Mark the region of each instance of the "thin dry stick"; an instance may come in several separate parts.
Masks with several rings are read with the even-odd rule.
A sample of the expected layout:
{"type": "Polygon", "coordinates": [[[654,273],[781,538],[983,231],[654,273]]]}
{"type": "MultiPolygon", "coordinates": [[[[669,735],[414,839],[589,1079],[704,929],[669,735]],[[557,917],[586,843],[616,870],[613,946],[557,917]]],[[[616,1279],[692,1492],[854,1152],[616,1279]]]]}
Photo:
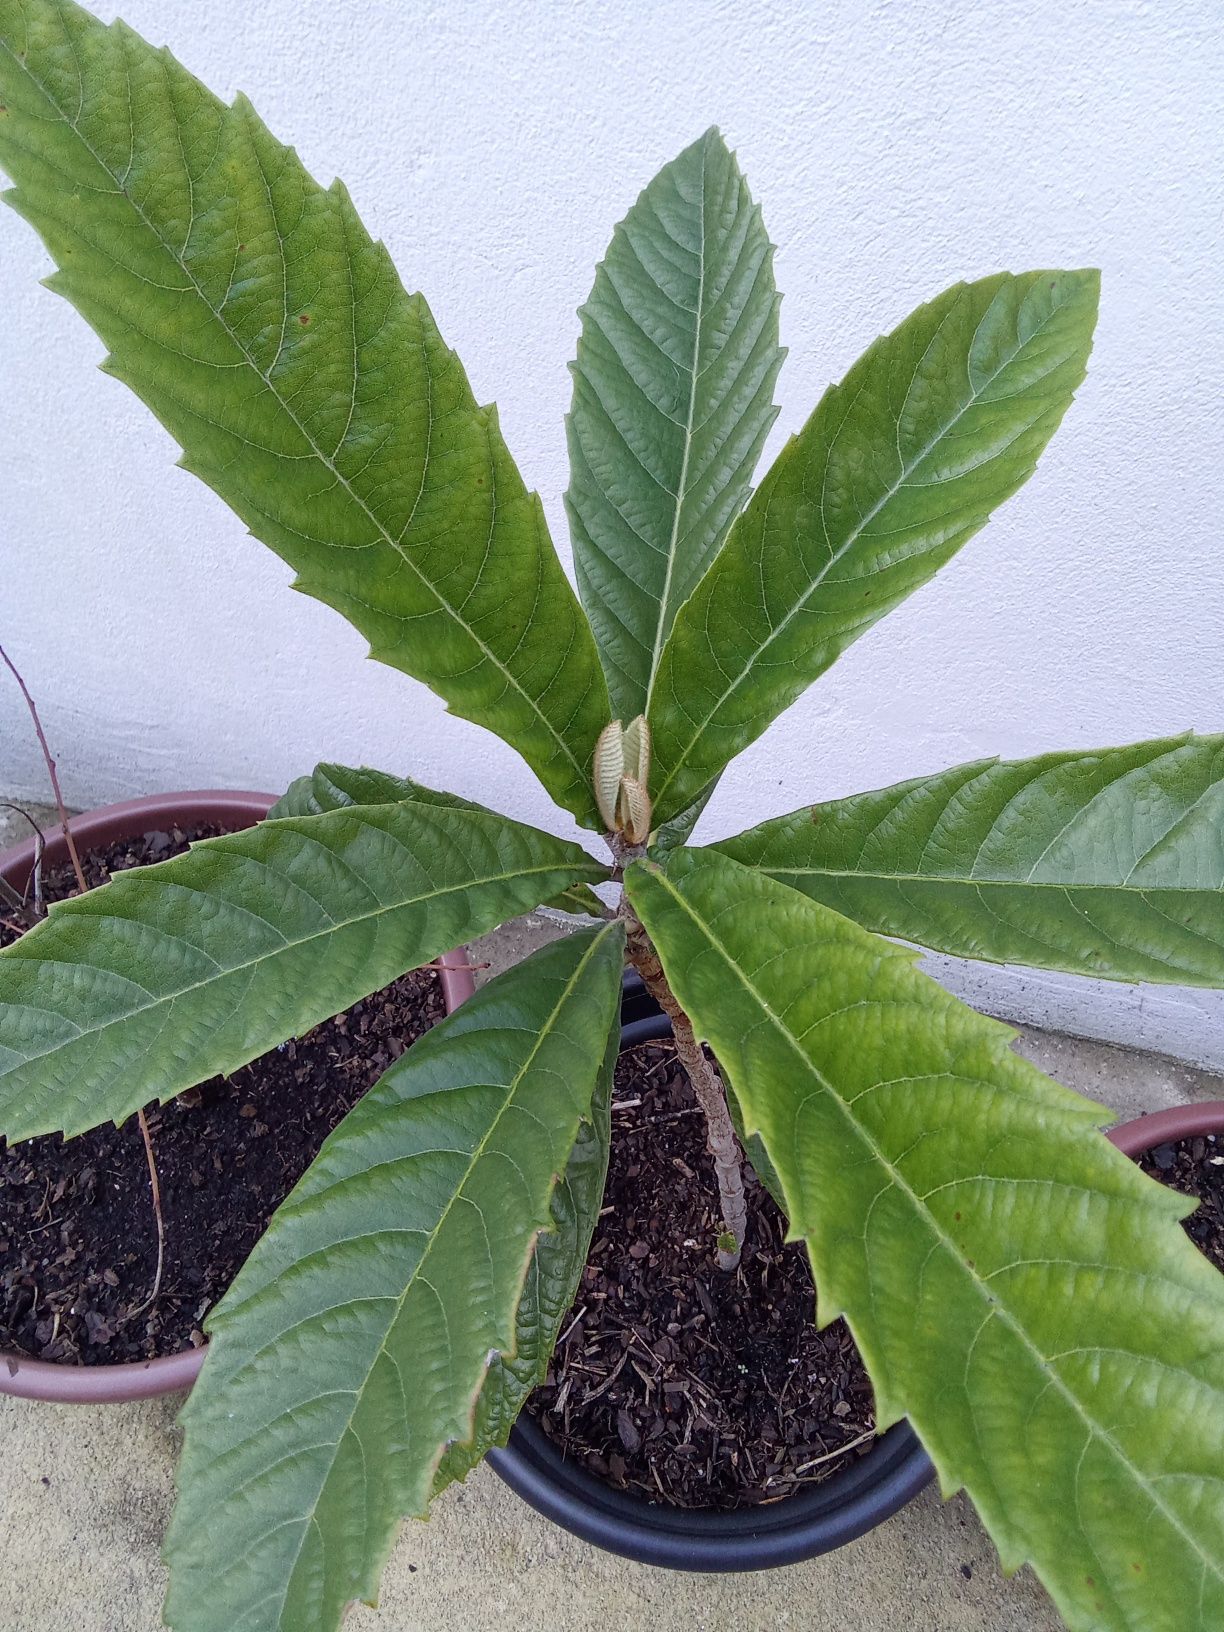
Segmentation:
{"type": "Polygon", "coordinates": [[[793,1471],[796,1476],[801,1475],[846,1453],[874,1438],[877,1431],[873,1428],[861,1434],[847,1443],[802,1464],[793,1471]]]}
{"type": "MultiPolygon", "coordinates": [[[[0,644],[0,658],[15,678],[28,708],[46,765],[62,832],[80,892],[85,893],[88,889],[58,778],[56,764],[49,747],[35,702],[20,672],[0,644]]],[[[158,1176],[151,1138],[143,1109],[137,1109],[137,1120],[144,1147],[149,1173],[158,1244],[155,1277],[150,1295],[132,1314],[139,1314],[158,1297],[163,1273],[165,1234],[158,1176]]]]}
{"type": "Polygon", "coordinates": [[[51,754],[36,705],[20,673],[0,644],[0,657],[15,678],[27,705],[42,752],[53,791],[56,806],[68,851],[80,891],[85,892],[87,887],[69,822],[59,783],[55,761],[51,754]]]}
{"type": "Polygon", "coordinates": [[[165,1239],[159,1180],[150,1133],[143,1109],[138,1109],[136,1114],[144,1146],[150,1181],[153,1206],[157,1230],[157,1259],[154,1279],[151,1291],[146,1300],[131,1312],[131,1319],[142,1313],[158,1298],[163,1274],[165,1239]]]}
{"type": "Polygon", "coordinates": [[[24,928],[28,928],[45,915],[42,898],[42,866],[45,847],[45,837],[40,826],[31,814],[21,806],[8,801],[0,803],[0,809],[7,809],[23,817],[34,832],[34,863],[26,890],[32,897],[32,904],[5,882],[0,893],[10,904],[14,904],[25,920],[24,928]]]}

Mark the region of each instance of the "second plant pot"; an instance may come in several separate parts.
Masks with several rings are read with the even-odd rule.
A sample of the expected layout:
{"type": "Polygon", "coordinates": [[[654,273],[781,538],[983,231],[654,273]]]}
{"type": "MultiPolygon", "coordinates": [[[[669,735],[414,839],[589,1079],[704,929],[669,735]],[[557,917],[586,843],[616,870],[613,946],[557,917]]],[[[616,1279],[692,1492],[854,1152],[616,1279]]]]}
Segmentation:
{"type": "Polygon", "coordinates": [[[1224,1101],[1217,1100],[1175,1107],[1140,1117],[1106,1130],[1109,1138],[1125,1155],[1135,1158],[1161,1145],[1199,1136],[1224,1133],[1224,1101]]]}
{"type": "MultiPolygon", "coordinates": [[[[743,1572],[795,1563],[835,1549],[880,1524],[916,1496],[934,1476],[933,1466],[908,1423],[898,1423],[880,1436],[868,1452],[826,1480],[776,1502],[728,1511],[702,1510],[656,1503],[600,1480],[566,1456],[526,1412],[517,1421],[506,1447],[489,1453],[488,1460],[500,1477],[537,1511],[565,1529],[604,1550],[647,1564],[688,1571],[743,1572]]],[[[632,973],[623,984],[621,1049],[670,1037],[670,1024],[632,973]]]]}
{"type": "MultiPolygon", "coordinates": [[[[91,1366],[47,1362],[0,1350],[0,1395],[67,1403],[113,1403],[172,1393],[189,1388],[199,1373],[207,1351],[206,1346],[150,1360],[91,1366]]],[[[184,827],[214,823],[236,832],[265,818],[276,796],[248,791],[208,790],[155,795],[100,808],[72,818],[69,825],[81,851],[100,848],[173,825],[184,827]]],[[[465,951],[448,952],[436,960],[445,1006],[450,1013],[475,990],[465,951]]],[[[0,875],[20,892],[25,892],[36,859],[33,839],[0,854],[0,875]]],[[[59,829],[47,832],[44,865],[54,867],[68,861],[67,845],[59,829]]]]}

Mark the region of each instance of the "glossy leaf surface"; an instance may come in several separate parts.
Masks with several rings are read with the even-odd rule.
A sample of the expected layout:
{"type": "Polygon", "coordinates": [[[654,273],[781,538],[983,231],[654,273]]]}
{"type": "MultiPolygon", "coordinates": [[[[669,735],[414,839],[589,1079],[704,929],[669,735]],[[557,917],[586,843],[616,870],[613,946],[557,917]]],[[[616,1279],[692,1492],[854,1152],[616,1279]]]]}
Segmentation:
{"type": "Polygon", "coordinates": [[[425,1513],[444,1449],[472,1434],[475,1405],[494,1356],[514,1354],[518,1312],[537,1234],[552,1225],[551,1201],[602,1077],[619,1001],[623,930],[616,924],[556,941],[484,988],[401,1057],[338,1127],[279,1211],[210,1321],[210,1355],[182,1415],[186,1433],[177,1509],[166,1548],[172,1576],[165,1619],[177,1632],[334,1632],[351,1600],[372,1600],[400,1518],[425,1513]]]}
{"type": "Polygon", "coordinates": [[[872,929],[959,956],[1051,968],[1117,979],[1224,987],[1224,737],[1169,739],[1091,753],[1058,753],[1018,762],[981,761],[882,790],[813,806],[770,822],[714,847],[845,914],[872,929]]]}
{"type": "Polygon", "coordinates": [[[773,389],[784,352],[778,342],[778,300],[772,274],[772,246],[732,154],[713,128],[662,169],[618,226],[585,305],[574,373],[574,400],[567,423],[571,476],[567,502],[580,589],[607,673],[614,713],[628,721],[646,710],[663,646],[674,619],[744,502],[764,439],[775,416],[773,389]]]}
{"type": "Polygon", "coordinates": [[[0,163],[17,185],[6,199],[40,233],[59,269],[47,282],[79,310],[109,348],[105,367],[144,400],[183,448],[182,464],[211,486],[256,535],[294,568],[297,587],[339,610],[367,638],[373,656],[431,685],[454,712],[491,728],[523,754],[555,800],[594,826],[588,760],[609,708],[593,637],[551,545],[538,498],[526,489],[500,433],[494,409],[477,406],[460,362],[441,337],[423,297],[406,293],[384,247],[367,236],[341,183],[324,190],[267,130],[243,96],[228,108],[163,51],[154,50],[121,22],[108,27],[68,0],[13,0],[0,15],[0,163]]]}
{"type": "Polygon", "coordinates": [[[277,820],[196,844],[185,854],[155,866],[123,872],[99,888],[52,906],[48,918],[0,953],[0,1131],[13,1140],[54,1131],[79,1132],[239,1066],[343,1009],[410,969],[546,899],[571,883],[607,873],[578,847],[490,813],[405,802],[336,809],[322,814],[277,820]]]}
{"type": "Polygon", "coordinates": [[[652,787],[657,822],[685,808],[721,770],[877,619],[926,582],[1030,475],[1083,378],[1096,314],[1098,275],[1083,271],[1003,274],[951,288],[873,344],[784,448],[734,527],[724,548],[679,614],[663,654],[650,705],[656,767],[652,787]]]}
{"type": "Polygon", "coordinates": [[[490,1448],[504,1445],[529,1394],[543,1381],[563,1323],[573,1303],[604,1196],[610,1141],[610,1099],[620,1039],[619,1025],[614,1023],[609,1033],[604,1066],[597,1082],[589,1117],[582,1122],[565,1173],[553,1192],[550,1229],[538,1235],[517,1310],[515,1354],[498,1356],[491,1363],[475,1409],[471,1436],[448,1447],[436,1476],[434,1493],[470,1472],[490,1448]]]}
{"type": "MultiPolygon", "coordinates": [[[[428,806],[466,810],[494,817],[496,813],[479,804],[449,792],[431,789],[413,780],[364,767],[354,768],[322,762],[308,775],[297,779],[270,811],[271,816],[314,814],[353,805],[407,800],[428,806]]],[[[606,916],[598,897],[584,884],[574,884],[538,905],[565,912],[597,918],[606,916]]],[[[605,877],[609,870],[603,869],[600,877],[605,877]]]]}
{"type": "Polygon", "coordinates": [[[759,1135],[778,1175],[792,1232],[809,1245],[822,1321],[844,1312],[873,1381],[881,1424],[909,1416],[936,1464],[945,1492],[966,1487],[1009,1569],[1031,1560],[1074,1632],[1212,1632],[1224,1622],[1224,1281],[1178,1226],[1193,1202],[1147,1179],[1094,1129],[1106,1112],[1053,1083],[1008,1048],[1009,1030],[970,1011],[915,969],[913,955],[760,873],[711,852],[676,851],[663,870],[641,863],[626,876],[632,901],[659,949],[672,987],[729,1076],[748,1132],[759,1135]]]}

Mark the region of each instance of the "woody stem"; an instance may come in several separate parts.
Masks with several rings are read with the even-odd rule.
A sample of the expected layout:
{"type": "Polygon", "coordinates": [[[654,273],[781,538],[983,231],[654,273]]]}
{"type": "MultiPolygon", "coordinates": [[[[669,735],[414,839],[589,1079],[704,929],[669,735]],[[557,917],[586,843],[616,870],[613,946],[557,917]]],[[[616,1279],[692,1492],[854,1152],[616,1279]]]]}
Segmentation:
{"type": "Polygon", "coordinates": [[[719,1268],[731,1272],[738,1266],[747,1231],[747,1205],[744,1187],[744,1158],[733,1124],[724,1086],[715,1066],[707,1057],[695,1035],[692,1023],[672,992],[652,942],[626,900],[622,900],[621,915],[626,922],[628,956],[650,992],[671,1021],[676,1052],[707,1122],[707,1148],[713,1161],[718,1186],[724,1236],[734,1242],[733,1250],[720,1241],[718,1252],[719,1268]]]}

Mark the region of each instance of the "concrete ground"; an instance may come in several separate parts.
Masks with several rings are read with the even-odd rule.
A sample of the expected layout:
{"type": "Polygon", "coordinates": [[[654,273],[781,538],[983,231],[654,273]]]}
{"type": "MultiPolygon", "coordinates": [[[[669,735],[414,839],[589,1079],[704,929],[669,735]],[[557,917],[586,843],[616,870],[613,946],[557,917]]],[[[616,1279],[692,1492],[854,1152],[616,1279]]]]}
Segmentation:
{"type": "MultiPolygon", "coordinates": [[[[830,1556],[760,1576],[686,1576],[647,1568],[609,1557],[538,1518],[485,1467],[438,1500],[431,1522],[404,1527],[386,1573],[380,1612],[357,1609],[345,1626],[359,1632],[612,1632],[648,1625],[654,1632],[842,1632],[1059,1632],[1060,1623],[1038,1582],[1026,1571],[1005,1581],[968,1501],[959,1497],[944,1505],[931,1489],[881,1528],[830,1556]]],[[[172,1502],[176,1401],[156,1401],[121,1407],[71,1408],[0,1399],[0,1632],[151,1632],[159,1626],[164,1577],[158,1551],[172,1502]]],[[[1162,1060],[1029,1029],[1017,1046],[1052,1075],[1129,1115],[1187,1101],[1224,1097],[1224,1080],[1162,1060]]],[[[560,923],[535,915],[473,944],[473,956],[496,972],[561,931],[560,923]]]]}

